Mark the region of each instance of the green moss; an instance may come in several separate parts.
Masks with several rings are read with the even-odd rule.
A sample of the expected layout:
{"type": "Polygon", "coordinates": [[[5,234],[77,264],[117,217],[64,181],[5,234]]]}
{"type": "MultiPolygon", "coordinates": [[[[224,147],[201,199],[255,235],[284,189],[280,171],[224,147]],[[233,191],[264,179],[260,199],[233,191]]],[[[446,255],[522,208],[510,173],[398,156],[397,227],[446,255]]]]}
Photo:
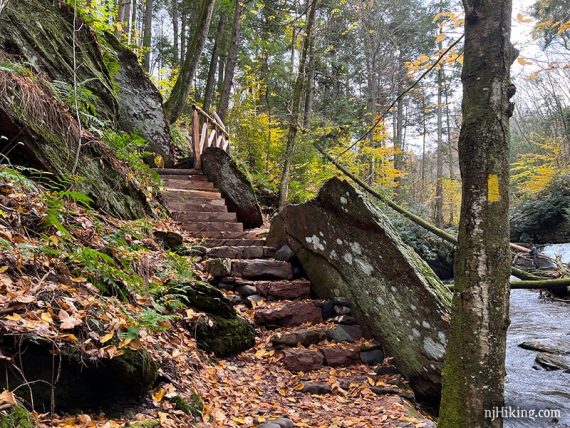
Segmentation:
{"type": "Polygon", "coordinates": [[[193,393],[190,399],[190,402],[186,400],[181,396],[177,396],[173,397],[170,401],[174,404],[176,409],[182,411],[187,414],[190,414],[196,417],[202,416],[204,406],[200,396],[196,393],[193,393]]]}
{"type": "Polygon", "coordinates": [[[252,326],[245,320],[236,316],[229,318],[225,318],[218,316],[211,316],[212,324],[208,323],[201,323],[196,326],[196,337],[199,347],[207,352],[211,352],[220,357],[231,356],[250,348],[255,345],[255,332],[252,326]]]}
{"type": "Polygon", "coordinates": [[[24,407],[20,406],[14,406],[8,410],[7,416],[0,416],[0,428],[32,428],[36,426],[31,415],[24,407]]]}
{"type": "Polygon", "coordinates": [[[127,425],[127,427],[132,428],[152,428],[159,427],[160,425],[160,421],[155,419],[150,419],[152,420],[147,420],[134,422],[127,425]]]}
{"type": "Polygon", "coordinates": [[[151,389],[154,385],[157,379],[159,366],[151,357],[146,350],[126,350],[124,354],[111,360],[111,368],[121,383],[129,387],[133,393],[143,393],[151,389]]]}

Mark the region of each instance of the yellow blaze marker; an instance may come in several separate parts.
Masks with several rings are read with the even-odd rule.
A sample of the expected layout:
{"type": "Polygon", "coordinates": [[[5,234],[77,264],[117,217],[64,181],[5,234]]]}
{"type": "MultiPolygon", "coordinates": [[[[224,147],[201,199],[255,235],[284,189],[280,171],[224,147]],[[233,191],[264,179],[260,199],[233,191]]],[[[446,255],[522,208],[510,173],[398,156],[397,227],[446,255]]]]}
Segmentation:
{"type": "Polygon", "coordinates": [[[496,202],[500,201],[499,184],[499,180],[498,175],[494,174],[492,174],[488,176],[488,201],[491,202],[496,202]]]}

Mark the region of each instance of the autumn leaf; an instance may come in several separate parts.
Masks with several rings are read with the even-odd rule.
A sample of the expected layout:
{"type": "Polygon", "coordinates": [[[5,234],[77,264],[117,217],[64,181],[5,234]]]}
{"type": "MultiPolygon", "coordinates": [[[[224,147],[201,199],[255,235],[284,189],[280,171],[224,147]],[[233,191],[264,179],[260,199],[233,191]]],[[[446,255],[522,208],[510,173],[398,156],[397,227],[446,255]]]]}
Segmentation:
{"type": "Polygon", "coordinates": [[[113,330],[111,331],[105,335],[100,339],[100,343],[104,344],[105,343],[109,341],[114,337],[115,331],[113,330]]]}
{"type": "Polygon", "coordinates": [[[160,388],[153,393],[152,394],[152,398],[154,402],[160,403],[164,397],[166,393],[166,391],[164,388],[160,388]]]}
{"type": "Polygon", "coordinates": [[[531,65],[532,63],[532,62],[527,60],[525,57],[521,56],[519,56],[517,60],[517,62],[521,65],[531,65]]]}
{"type": "Polygon", "coordinates": [[[531,18],[525,18],[525,16],[523,14],[519,12],[516,17],[516,20],[521,23],[529,23],[533,21],[531,18]]]}
{"type": "Polygon", "coordinates": [[[54,321],[51,314],[48,312],[43,312],[41,315],[41,319],[45,322],[49,324],[54,324],[54,321]]]}
{"type": "Polygon", "coordinates": [[[81,325],[82,321],[70,315],[63,309],[59,311],[58,315],[58,319],[60,322],[60,329],[66,330],[70,329],[74,329],[77,325],[81,325]]]}
{"type": "Polygon", "coordinates": [[[13,406],[17,404],[16,398],[12,392],[8,390],[3,390],[3,391],[0,395],[0,405],[8,404],[13,406]]]}

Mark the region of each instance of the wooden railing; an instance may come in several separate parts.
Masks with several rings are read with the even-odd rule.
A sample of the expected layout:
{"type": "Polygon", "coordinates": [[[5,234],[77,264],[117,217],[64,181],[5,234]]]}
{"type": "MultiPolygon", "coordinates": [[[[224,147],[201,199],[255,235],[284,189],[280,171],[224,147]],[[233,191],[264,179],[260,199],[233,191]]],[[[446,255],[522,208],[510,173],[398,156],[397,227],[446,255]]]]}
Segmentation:
{"type": "Polygon", "coordinates": [[[201,160],[202,155],[208,147],[219,147],[229,154],[230,148],[230,136],[218,115],[214,112],[211,116],[199,107],[193,104],[193,116],[191,133],[192,137],[192,145],[194,156],[194,169],[201,169],[202,165],[201,160]]]}

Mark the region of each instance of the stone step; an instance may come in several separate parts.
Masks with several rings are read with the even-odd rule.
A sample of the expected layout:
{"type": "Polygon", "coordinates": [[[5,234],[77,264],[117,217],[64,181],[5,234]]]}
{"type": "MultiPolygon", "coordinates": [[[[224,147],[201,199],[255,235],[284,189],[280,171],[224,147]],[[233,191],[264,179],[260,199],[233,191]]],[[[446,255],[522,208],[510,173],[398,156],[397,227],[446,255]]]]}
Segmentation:
{"type": "Polygon", "coordinates": [[[187,201],[202,200],[219,200],[225,202],[221,195],[217,190],[213,191],[202,190],[184,189],[176,189],[166,188],[165,197],[166,202],[178,202],[182,203],[187,201]]]}
{"type": "Polygon", "coordinates": [[[236,222],[180,222],[183,229],[189,232],[202,231],[207,231],[212,232],[216,231],[229,232],[243,232],[243,224],[236,222]]]}
{"type": "Polygon", "coordinates": [[[191,190],[206,191],[217,192],[217,190],[211,182],[206,181],[184,180],[163,180],[164,186],[167,190],[191,190]]]}
{"type": "Polygon", "coordinates": [[[254,314],[254,322],[258,325],[263,325],[270,328],[287,327],[292,327],[307,323],[319,324],[323,321],[321,308],[317,306],[311,301],[286,301],[279,304],[269,304],[256,308],[254,314]]]}
{"type": "Polygon", "coordinates": [[[293,278],[293,269],[291,263],[277,260],[257,259],[252,259],[250,260],[236,260],[232,261],[232,268],[231,272],[232,276],[236,276],[244,278],[262,278],[291,279],[293,278]]]}
{"type": "Polygon", "coordinates": [[[171,204],[167,203],[167,207],[171,213],[176,212],[184,212],[186,215],[191,216],[196,212],[205,213],[212,215],[216,215],[219,213],[227,213],[228,211],[226,205],[215,205],[208,202],[202,202],[190,201],[183,204],[171,204]]]}
{"type": "Polygon", "coordinates": [[[198,222],[208,222],[212,223],[216,222],[220,222],[224,223],[229,222],[236,222],[237,218],[235,213],[223,212],[207,213],[209,212],[181,212],[175,211],[171,213],[173,219],[181,223],[198,222]]]}
{"type": "Polygon", "coordinates": [[[215,278],[228,277],[228,276],[244,278],[264,278],[293,279],[293,270],[290,263],[276,260],[260,259],[243,260],[219,259],[210,259],[208,263],[208,272],[215,278]]]}
{"type": "Polygon", "coordinates": [[[212,248],[207,253],[208,257],[213,258],[245,259],[249,259],[272,258],[275,254],[275,249],[271,247],[245,246],[224,246],[212,248]]]}
{"type": "Polygon", "coordinates": [[[160,175],[160,178],[164,181],[179,181],[187,183],[190,182],[208,182],[207,176],[203,175],[160,175]]]}
{"type": "MultiPolygon", "coordinates": [[[[363,348],[355,344],[347,346],[331,343],[324,343],[310,349],[300,348],[286,348],[283,352],[283,357],[281,360],[287,369],[294,372],[306,372],[319,369],[323,366],[338,367],[347,367],[356,364],[365,364],[369,366],[373,366],[382,363],[384,359],[384,354],[381,349],[375,348],[371,349],[363,348]]],[[[311,334],[310,340],[317,340],[321,337],[319,333],[311,334]]],[[[294,334],[289,338],[284,335],[280,338],[290,339],[294,340],[297,336],[294,334]]],[[[318,342],[312,342],[311,344],[320,343],[318,342]]]]}
{"type": "Polygon", "coordinates": [[[243,232],[219,231],[197,231],[191,233],[192,236],[197,238],[220,239],[257,239],[257,233],[245,231],[243,232]]]}
{"type": "Polygon", "coordinates": [[[156,172],[160,175],[203,175],[203,171],[194,169],[171,168],[154,168],[155,173],[156,172]]]}
{"type": "Polygon", "coordinates": [[[311,282],[305,279],[291,280],[269,281],[256,281],[255,284],[257,290],[260,295],[271,300],[288,300],[309,298],[311,293],[311,282]]]}
{"type": "Polygon", "coordinates": [[[209,248],[228,246],[259,246],[263,247],[266,243],[265,239],[258,238],[254,239],[232,239],[219,238],[215,239],[208,239],[204,240],[202,244],[206,247],[209,248]]]}

